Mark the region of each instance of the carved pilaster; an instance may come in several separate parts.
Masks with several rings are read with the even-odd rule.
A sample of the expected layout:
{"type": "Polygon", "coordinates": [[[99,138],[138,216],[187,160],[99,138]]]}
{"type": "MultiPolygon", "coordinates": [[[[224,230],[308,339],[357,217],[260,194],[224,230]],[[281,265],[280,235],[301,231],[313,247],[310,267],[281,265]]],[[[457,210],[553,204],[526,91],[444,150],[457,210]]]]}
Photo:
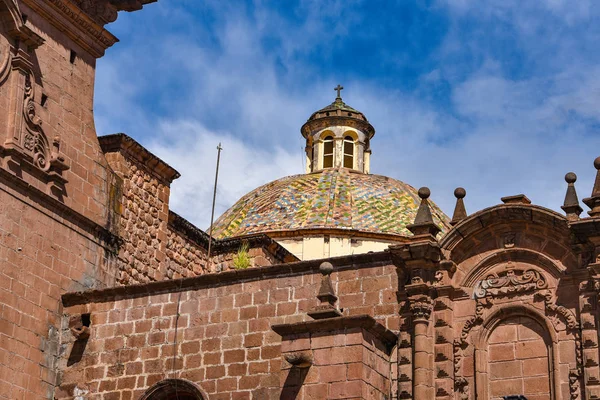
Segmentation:
{"type": "Polygon", "coordinates": [[[413,394],[415,399],[428,398],[434,397],[434,342],[429,324],[433,308],[433,301],[429,296],[417,295],[409,298],[409,305],[412,316],[413,330],[413,348],[414,352],[413,369],[413,394]]]}

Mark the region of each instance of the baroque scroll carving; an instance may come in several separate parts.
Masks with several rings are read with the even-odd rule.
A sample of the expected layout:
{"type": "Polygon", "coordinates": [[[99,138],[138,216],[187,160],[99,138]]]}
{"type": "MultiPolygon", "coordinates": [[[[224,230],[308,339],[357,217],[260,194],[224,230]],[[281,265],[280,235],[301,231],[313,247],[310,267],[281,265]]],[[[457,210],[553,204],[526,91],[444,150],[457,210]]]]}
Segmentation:
{"type": "Polygon", "coordinates": [[[454,365],[455,389],[459,394],[461,400],[467,400],[469,397],[469,383],[467,379],[462,376],[462,361],[464,357],[464,352],[468,344],[467,339],[471,330],[476,326],[481,324],[483,321],[484,304],[480,299],[476,299],[475,312],[473,316],[470,319],[466,321],[461,331],[460,337],[455,339],[453,344],[454,356],[454,365]]]}
{"type": "Polygon", "coordinates": [[[29,154],[33,159],[33,164],[43,171],[48,171],[50,168],[50,151],[48,141],[42,129],[42,122],[36,111],[36,106],[34,100],[34,92],[31,81],[31,76],[27,74],[25,82],[23,114],[26,124],[26,128],[24,133],[22,146],[29,154]]]}
{"type": "Polygon", "coordinates": [[[556,304],[556,301],[550,291],[546,291],[540,294],[544,301],[545,309],[547,313],[556,316],[560,316],[565,322],[565,324],[569,330],[575,330],[579,328],[579,324],[575,315],[572,311],[565,307],[556,304]]]}
{"type": "Polygon", "coordinates": [[[20,165],[24,163],[34,166],[34,171],[38,171],[38,177],[46,181],[62,184],[66,183],[66,179],[62,177],[61,173],[69,168],[60,154],[60,141],[56,136],[50,144],[42,126],[43,122],[39,115],[35,95],[35,90],[31,72],[25,72],[22,77],[23,81],[22,99],[12,99],[16,118],[21,117],[21,121],[15,121],[14,125],[15,133],[0,148],[0,156],[8,156],[12,163],[20,165]]]}
{"type": "Polygon", "coordinates": [[[488,296],[495,297],[517,294],[547,288],[548,285],[545,277],[536,270],[530,269],[525,271],[515,270],[508,270],[504,276],[500,276],[497,274],[488,275],[484,280],[478,282],[475,287],[473,293],[473,298],[484,298],[488,296]]]}

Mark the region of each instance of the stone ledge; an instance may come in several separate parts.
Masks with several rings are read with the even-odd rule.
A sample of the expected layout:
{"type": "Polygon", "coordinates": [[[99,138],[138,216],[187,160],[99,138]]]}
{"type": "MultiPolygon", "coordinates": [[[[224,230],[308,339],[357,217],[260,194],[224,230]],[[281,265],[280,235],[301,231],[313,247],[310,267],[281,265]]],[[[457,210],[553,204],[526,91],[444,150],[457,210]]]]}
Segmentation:
{"type": "Polygon", "coordinates": [[[283,337],[293,335],[303,334],[307,333],[311,334],[337,331],[355,328],[361,328],[370,333],[381,340],[390,351],[397,342],[397,335],[386,328],[369,315],[364,315],[346,316],[308,321],[289,324],[280,324],[271,326],[271,329],[283,337]]]}
{"type": "MultiPolygon", "coordinates": [[[[75,292],[69,292],[62,295],[62,302],[65,307],[96,302],[105,302],[128,298],[136,298],[167,293],[174,293],[231,284],[246,281],[253,281],[278,277],[291,276],[312,273],[319,274],[319,267],[323,260],[310,260],[264,267],[257,267],[240,270],[234,270],[217,273],[212,273],[174,280],[166,280],[134,285],[122,286],[104,289],[75,292]]],[[[334,264],[337,271],[342,270],[377,267],[391,264],[391,257],[388,251],[374,253],[370,253],[332,258],[328,260],[334,264]]]]}
{"type": "MultiPolygon", "coordinates": [[[[84,230],[98,238],[106,249],[116,254],[123,241],[121,238],[106,228],[80,213],[48,194],[2,168],[0,168],[0,182],[12,183],[7,185],[20,193],[26,198],[31,199],[45,209],[70,222],[83,228],[84,230]]],[[[3,191],[16,197],[6,189],[1,188],[3,191]]],[[[58,222],[63,222],[53,216],[48,215],[58,222]]]]}

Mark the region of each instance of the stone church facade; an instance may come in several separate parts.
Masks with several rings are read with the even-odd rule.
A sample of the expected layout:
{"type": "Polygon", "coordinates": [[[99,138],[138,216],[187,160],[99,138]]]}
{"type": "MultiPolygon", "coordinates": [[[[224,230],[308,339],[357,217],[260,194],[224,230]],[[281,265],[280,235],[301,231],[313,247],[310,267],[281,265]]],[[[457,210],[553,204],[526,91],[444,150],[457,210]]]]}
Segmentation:
{"type": "MultiPolygon", "coordinates": [[[[0,0],[0,399],[214,400],[253,399],[596,399],[600,397],[599,332],[600,252],[600,171],[585,204],[591,209],[584,215],[575,188],[576,175],[568,173],[563,214],[532,204],[525,195],[505,196],[499,204],[471,214],[466,213],[464,188],[455,190],[456,208],[449,219],[431,202],[428,188],[416,190],[401,182],[369,174],[373,128],[364,115],[343,103],[339,92],[335,102],[312,115],[301,130],[307,141],[307,174],[279,181],[241,200],[214,225],[214,240],[169,208],[170,185],[180,174],[124,133],[97,138],[92,115],[95,61],[118,40],[103,27],[123,11],[137,11],[152,0],[0,0]],[[328,208],[311,199],[336,191],[328,208]],[[248,263],[240,268],[240,251],[248,263]]],[[[600,157],[593,166],[600,170],[600,157]]]]}

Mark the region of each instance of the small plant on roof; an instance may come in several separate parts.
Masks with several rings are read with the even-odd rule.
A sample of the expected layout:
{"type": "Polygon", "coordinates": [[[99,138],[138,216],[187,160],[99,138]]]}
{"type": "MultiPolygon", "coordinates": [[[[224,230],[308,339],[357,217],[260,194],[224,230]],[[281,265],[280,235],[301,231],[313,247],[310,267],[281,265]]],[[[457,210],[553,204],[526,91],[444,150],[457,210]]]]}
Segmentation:
{"type": "Polygon", "coordinates": [[[235,269],[246,269],[251,266],[251,262],[250,257],[248,252],[249,248],[248,242],[244,241],[238,250],[236,255],[234,255],[233,260],[233,264],[235,269]]]}

